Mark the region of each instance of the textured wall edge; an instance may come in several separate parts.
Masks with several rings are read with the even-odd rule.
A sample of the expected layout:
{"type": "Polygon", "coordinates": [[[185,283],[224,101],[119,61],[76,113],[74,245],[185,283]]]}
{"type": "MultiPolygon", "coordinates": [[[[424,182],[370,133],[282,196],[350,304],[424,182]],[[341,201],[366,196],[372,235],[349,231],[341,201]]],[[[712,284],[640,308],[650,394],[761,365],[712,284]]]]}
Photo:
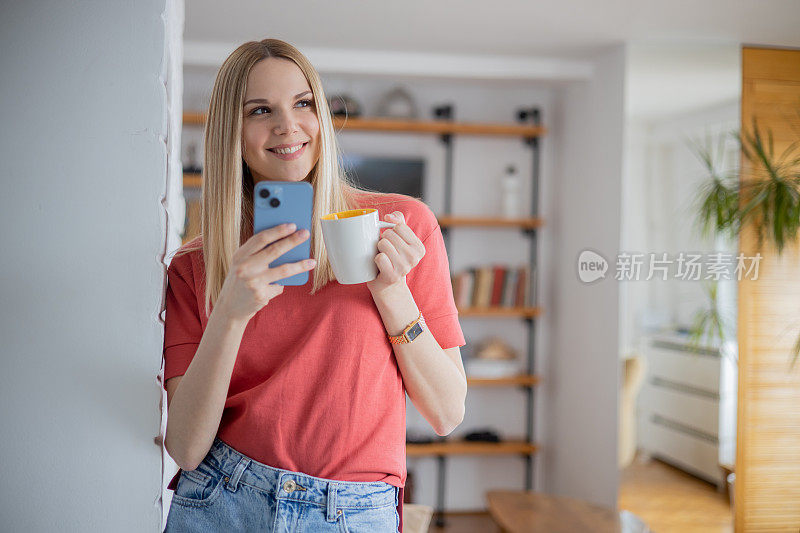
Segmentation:
{"type": "MultiPolygon", "coordinates": [[[[164,223],[164,235],[158,260],[162,271],[162,282],[160,304],[156,318],[163,334],[165,320],[164,315],[168,265],[171,259],[168,255],[180,246],[185,214],[185,202],[183,197],[181,151],[182,105],[183,81],[182,77],[184,16],[185,9],[184,0],[164,0],[163,9],[160,16],[163,28],[164,46],[158,84],[164,98],[166,112],[160,139],[163,143],[166,156],[166,178],[164,192],[159,201],[164,223]]],[[[174,473],[176,466],[163,446],[167,420],[167,397],[163,385],[163,353],[159,351],[156,381],[160,396],[159,400],[160,420],[159,433],[155,438],[155,442],[161,449],[161,484],[153,502],[161,516],[161,532],[166,524],[166,508],[164,500],[167,491],[166,486],[174,473]]]]}

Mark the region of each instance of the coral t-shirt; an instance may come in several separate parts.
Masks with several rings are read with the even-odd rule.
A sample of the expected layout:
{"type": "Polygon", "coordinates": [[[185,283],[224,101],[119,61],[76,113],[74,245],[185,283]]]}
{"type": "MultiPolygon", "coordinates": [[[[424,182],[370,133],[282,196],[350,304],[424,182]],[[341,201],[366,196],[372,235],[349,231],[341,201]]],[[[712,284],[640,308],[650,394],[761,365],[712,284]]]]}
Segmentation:
{"type": "MultiPolygon", "coordinates": [[[[343,285],[333,280],[314,295],[309,295],[313,270],[304,286],[287,286],[249,321],[241,341],[217,437],[233,448],[263,464],[328,479],[369,482],[382,481],[402,488],[406,480],[405,432],[406,428],[405,386],[381,317],[366,284],[343,285]]],[[[377,208],[380,220],[397,209],[403,213],[406,223],[425,244],[425,254],[405,279],[431,333],[443,349],[465,345],[453,297],[448,260],[439,223],[426,204],[409,196],[364,194],[359,196],[360,206],[377,208]]],[[[164,379],[184,375],[197,349],[207,323],[204,308],[204,270],[201,250],[174,257],[168,269],[165,324],[164,379]]]]}

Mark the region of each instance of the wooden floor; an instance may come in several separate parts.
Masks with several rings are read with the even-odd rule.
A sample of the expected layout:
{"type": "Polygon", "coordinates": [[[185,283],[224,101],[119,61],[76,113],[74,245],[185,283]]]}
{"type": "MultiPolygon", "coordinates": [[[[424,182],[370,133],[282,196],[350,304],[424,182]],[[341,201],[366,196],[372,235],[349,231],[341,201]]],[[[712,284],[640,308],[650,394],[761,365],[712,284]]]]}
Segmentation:
{"type": "Polygon", "coordinates": [[[620,510],[628,510],[642,519],[654,533],[728,533],[733,531],[731,510],[726,495],[718,492],[714,486],[657,460],[643,461],[637,458],[632,464],[621,472],[618,506],[620,510]]]}

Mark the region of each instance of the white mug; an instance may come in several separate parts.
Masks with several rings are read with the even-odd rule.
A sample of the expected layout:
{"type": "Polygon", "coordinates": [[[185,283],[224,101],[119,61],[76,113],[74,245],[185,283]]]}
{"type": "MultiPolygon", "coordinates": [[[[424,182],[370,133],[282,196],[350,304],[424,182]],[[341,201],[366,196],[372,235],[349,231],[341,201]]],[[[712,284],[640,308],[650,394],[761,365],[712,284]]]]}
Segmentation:
{"type": "Polygon", "coordinates": [[[380,238],[380,230],[384,228],[393,228],[395,224],[379,220],[377,209],[371,208],[343,211],[326,215],[321,218],[323,238],[329,260],[337,280],[341,284],[356,284],[374,280],[377,276],[378,270],[374,260],[378,252],[377,243],[380,238]]]}

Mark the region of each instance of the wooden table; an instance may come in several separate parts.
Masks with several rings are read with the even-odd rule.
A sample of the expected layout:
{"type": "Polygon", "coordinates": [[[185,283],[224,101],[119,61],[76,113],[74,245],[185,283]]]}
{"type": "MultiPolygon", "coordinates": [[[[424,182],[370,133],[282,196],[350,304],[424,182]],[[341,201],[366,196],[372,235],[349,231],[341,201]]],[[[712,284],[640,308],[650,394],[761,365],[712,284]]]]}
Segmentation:
{"type": "Polygon", "coordinates": [[[597,506],[577,499],[558,497],[536,492],[498,490],[488,492],[487,497],[489,510],[492,517],[503,530],[512,533],[578,533],[582,532],[603,533],[618,533],[622,531],[619,513],[613,510],[597,506]]]}

